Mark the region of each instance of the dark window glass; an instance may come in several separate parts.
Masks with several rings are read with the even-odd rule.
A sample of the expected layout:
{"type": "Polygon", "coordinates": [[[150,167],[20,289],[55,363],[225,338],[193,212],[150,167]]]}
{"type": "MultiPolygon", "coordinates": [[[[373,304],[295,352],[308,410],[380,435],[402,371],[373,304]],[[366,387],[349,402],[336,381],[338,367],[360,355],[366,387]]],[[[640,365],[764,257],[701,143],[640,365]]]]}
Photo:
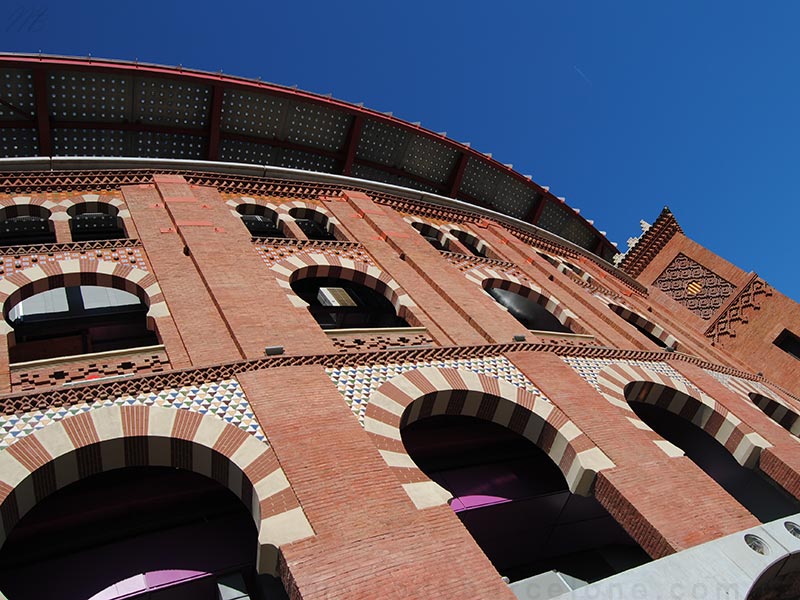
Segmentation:
{"type": "Polygon", "coordinates": [[[774,344],[797,359],[800,359],[800,338],[796,335],[785,328],[774,342],[774,344]]]}
{"type": "Polygon", "coordinates": [[[544,307],[533,300],[517,293],[497,288],[489,288],[488,292],[496,301],[507,309],[522,325],[531,330],[548,331],[562,333],[572,333],[571,329],[562,323],[544,307]]]}

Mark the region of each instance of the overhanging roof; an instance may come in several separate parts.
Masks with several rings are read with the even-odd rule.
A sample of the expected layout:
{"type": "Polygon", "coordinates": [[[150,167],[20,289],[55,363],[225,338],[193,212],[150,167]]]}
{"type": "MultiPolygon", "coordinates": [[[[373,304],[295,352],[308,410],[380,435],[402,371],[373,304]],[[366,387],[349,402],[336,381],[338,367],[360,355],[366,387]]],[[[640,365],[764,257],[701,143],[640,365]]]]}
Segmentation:
{"type": "Polygon", "coordinates": [[[269,165],[353,176],[447,196],[518,218],[554,233],[610,261],[616,248],[588,221],[547,190],[511,168],[445,136],[382,113],[320,95],[263,82],[185,69],[116,61],[33,55],[0,54],[0,157],[57,156],[106,156],[206,160],[269,165]]]}

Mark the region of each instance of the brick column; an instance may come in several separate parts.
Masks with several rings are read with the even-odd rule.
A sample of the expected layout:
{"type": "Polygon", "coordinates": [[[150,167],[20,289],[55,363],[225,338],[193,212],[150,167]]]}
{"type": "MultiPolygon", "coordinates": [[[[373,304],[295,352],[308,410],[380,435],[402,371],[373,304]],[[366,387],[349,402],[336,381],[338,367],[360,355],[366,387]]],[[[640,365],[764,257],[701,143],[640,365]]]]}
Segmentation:
{"type": "MultiPolygon", "coordinates": [[[[57,243],[67,243],[73,241],[71,233],[69,220],[60,220],[52,219],[54,227],[56,239],[57,243]]],[[[61,213],[54,213],[54,215],[63,216],[67,216],[66,212],[61,213]]]]}
{"type": "Polygon", "coordinates": [[[646,552],[655,558],[758,525],[759,521],[687,457],[671,458],[652,442],[650,436],[633,425],[628,419],[636,416],[612,405],[557,355],[539,352],[507,353],[508,358],[614,462],[617,467],[599,472],[594,493],[600,502],[646,552]]]}
{"type": "Polygon", "coordinates": [[[335,598],[373,598],[406,600],[414,598],[492,598],[513,600],[514,596],[449,507],[437,507],[420,510],[415,507],[321,366],[278,368],[241,374],[237,376],[316,535],[281,548],[285,571],[282,578],[292,597],[307,600],[335,598]]]}

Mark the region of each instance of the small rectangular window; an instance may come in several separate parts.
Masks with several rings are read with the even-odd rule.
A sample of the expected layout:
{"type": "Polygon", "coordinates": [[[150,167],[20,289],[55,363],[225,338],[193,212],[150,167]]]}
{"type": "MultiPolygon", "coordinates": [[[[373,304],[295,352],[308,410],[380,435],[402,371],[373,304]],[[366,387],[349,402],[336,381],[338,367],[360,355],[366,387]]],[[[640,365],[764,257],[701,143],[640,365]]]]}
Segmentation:
{"type": "Polygon", "coordinates": [[[800,337],[799,337],[785,328],[773,343],[780,348],[791,355],[800,360],[800,337]]]}

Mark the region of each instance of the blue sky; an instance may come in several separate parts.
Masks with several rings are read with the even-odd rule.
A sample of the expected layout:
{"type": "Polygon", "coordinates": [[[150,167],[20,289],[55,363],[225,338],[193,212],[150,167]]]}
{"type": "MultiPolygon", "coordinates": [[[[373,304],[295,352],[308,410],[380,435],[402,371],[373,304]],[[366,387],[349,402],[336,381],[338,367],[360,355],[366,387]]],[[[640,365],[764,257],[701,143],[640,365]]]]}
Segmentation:
{"type": "Polygon", "coordinates": [[[755,271],[783,293],[800,300],[795,254],[800,184],[796,172],[800,134],[800,4],[786,2],[559,2],[532,0],[514,2],[303,2],[108,2],[90,1],[74,3],[10,0],[1,11],[2,50],[130,59],[216,71],[299,87],[395,114],[489,153],[564,197],[624,249],[628,237],[639,234],[639,219],[651,221],[668,204],[689,236],[744,269],[755,271]]]}

